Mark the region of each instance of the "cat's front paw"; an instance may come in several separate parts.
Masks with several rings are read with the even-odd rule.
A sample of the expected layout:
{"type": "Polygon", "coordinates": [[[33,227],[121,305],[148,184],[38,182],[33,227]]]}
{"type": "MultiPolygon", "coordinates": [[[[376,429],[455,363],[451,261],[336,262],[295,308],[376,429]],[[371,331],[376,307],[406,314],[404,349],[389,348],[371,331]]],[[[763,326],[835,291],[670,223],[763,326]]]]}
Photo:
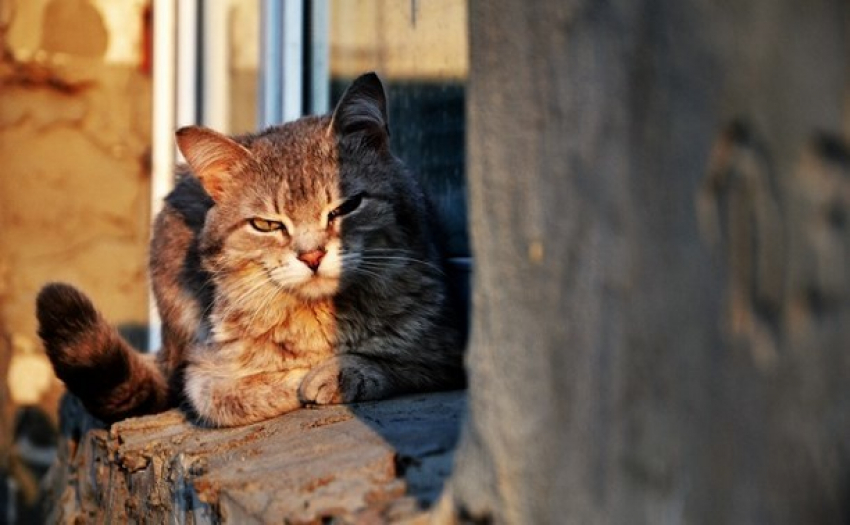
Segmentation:
{"type": "Polygon", "coordinates": [[[347,403],[381,398],[387,394],[389,382],[386,377],[372,364],[359,359],[347,356],[329,359],[312,370],[306,375],[299,388],[299,398],[302,403],[322,405],[326,404],[347,403]]]}

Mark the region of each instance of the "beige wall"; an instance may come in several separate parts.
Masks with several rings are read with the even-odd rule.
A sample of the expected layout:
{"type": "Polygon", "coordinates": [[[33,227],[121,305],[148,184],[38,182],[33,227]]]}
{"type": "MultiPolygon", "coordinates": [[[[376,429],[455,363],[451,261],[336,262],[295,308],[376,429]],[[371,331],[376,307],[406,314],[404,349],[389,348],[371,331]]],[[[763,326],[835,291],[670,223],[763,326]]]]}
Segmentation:
{"type": "Polygon", "coordinates": [[[107,316],[118,324],[143,326],[147,321],[146,259],[149,221],[150,78],[141,68],[145,0],[0,0],[0,38],[5,52],[0,58],[0,406],[0,489],[17,503],[0,511],[0,522],[14,513],[21,523],[39,519],[35,509],[40,473],[46,469],[50,448],[44,448],[45,430],[37,425],[23,427],[21,436],[13,439],[14,413],[23,406],[40,408],[47,420],[56,421],[56,405],[63,388],[53,374],[37,336],[33,301],[44,282],[59,280],[73,283],[88,292],[107,316]],[[41,448],[32,448],[33,439],[42,441],[41,448]]]}
{"type": "Polygon", "coordinates": [[[150,100],[150,78],[140,70],[144,1],[138,0],[25,0],[0,0],[9,28],[6,45],[13,55],[0,66],[0,260],[0,310],[13,346],[8,382],[14,402],[39,404],[55,382],[47,367],[35,331],[34,300],[39,288],[47,281],[62,280],[76,284],[92,296],[109,318],[120,324],[143,324],[147,322],[146,258],[148,231],[148,160],[150,100]]]}
{"type": "Polygon", "coordinates": [[[467,3],[463,0],[430,0],[415,2],[396,0],[330,0],[330,43],[331,74],[336,77],[354,77],[366,71],[376,70],[387,78],[400,79],[460,79],[466,77],[468,66],[467,39],[467,3]]]}

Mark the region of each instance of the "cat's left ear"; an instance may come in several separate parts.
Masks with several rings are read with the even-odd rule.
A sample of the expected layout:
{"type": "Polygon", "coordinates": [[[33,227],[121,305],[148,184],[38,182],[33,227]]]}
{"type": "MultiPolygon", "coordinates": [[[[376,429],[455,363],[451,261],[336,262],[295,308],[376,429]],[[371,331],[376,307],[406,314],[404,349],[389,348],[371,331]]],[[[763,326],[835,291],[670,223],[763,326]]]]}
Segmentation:
{"type": "Polygon", "coordinates": [[[203,187],[214,201],[218,201],[224,193],[231,180],[234,169],[237,165],[250,159],[251,153],[248,149],[231,139],[210,129],[198,126],[190,126],[179,129],[176,133],[176,141],[179,149],[187,161],[196,177],[201,181],[203,187]]]}
{"type": "Polygon", "coordinates": [[[379,78],[373,71],[356,78],[343,95],[333,113],[331,126],[335,132],[342,136],[359,136],[366,144],[379,149],[387,148],[389,144],[389,131],[386,94],[379,78]]]}

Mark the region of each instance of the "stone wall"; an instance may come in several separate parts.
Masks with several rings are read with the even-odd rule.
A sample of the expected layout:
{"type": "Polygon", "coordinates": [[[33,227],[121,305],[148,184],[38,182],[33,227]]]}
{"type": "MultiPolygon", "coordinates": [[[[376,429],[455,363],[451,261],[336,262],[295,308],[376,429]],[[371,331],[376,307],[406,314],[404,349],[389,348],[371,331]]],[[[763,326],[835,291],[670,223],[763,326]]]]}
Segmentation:
{"type": "Polygon", "coordinates": [[[141,68],[144,0],[0,0],[0,171],[0,317],[5,321],[0,327],[0,384],[2,408],[0,431],[0,470],[10,466],[13,475],[7,483],[0,481],[0,522],[26,521],[35,496],[33,487],[51,459],[56,429],[56,406],[61,390],[42,351],[35,332],[34,299],[40,287],[47,281],[64,280],[83,287],[115,322],[133,332],[147,322],[147,297],[145,268],[149,218],[148,146],[150,141],[150,77],[141,68]]]}

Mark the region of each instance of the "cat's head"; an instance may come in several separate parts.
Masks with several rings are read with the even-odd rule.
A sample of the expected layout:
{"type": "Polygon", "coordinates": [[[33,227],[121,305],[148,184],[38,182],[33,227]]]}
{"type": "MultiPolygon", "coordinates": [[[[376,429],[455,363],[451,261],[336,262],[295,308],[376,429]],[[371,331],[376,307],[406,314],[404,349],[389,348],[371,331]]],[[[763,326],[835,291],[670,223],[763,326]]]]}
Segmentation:
{"type": "MultiPolygon", "coordinates": [[[[237,300],[242,293],[246,300],[268,296],[284,291],[308,300],[332,297],[353,278],[376,276],[375,267],[363,262],[395,247],[403,247],[409,228],[399,223],[397,200],[398,180],[403,174],[398,161],[390,154],[385,92],[376,74],[366,74],[353,81],[331,116],[307,117],[252,135],[233,139],[201,127],[187,127],[177,131],[177,142],[191,169],[215,204],[208,213],[201,239],[203,263],[223,290],[237,300]]],[[[395,264],[387,251],[381,258],[387,265],[395,264]]]]}

